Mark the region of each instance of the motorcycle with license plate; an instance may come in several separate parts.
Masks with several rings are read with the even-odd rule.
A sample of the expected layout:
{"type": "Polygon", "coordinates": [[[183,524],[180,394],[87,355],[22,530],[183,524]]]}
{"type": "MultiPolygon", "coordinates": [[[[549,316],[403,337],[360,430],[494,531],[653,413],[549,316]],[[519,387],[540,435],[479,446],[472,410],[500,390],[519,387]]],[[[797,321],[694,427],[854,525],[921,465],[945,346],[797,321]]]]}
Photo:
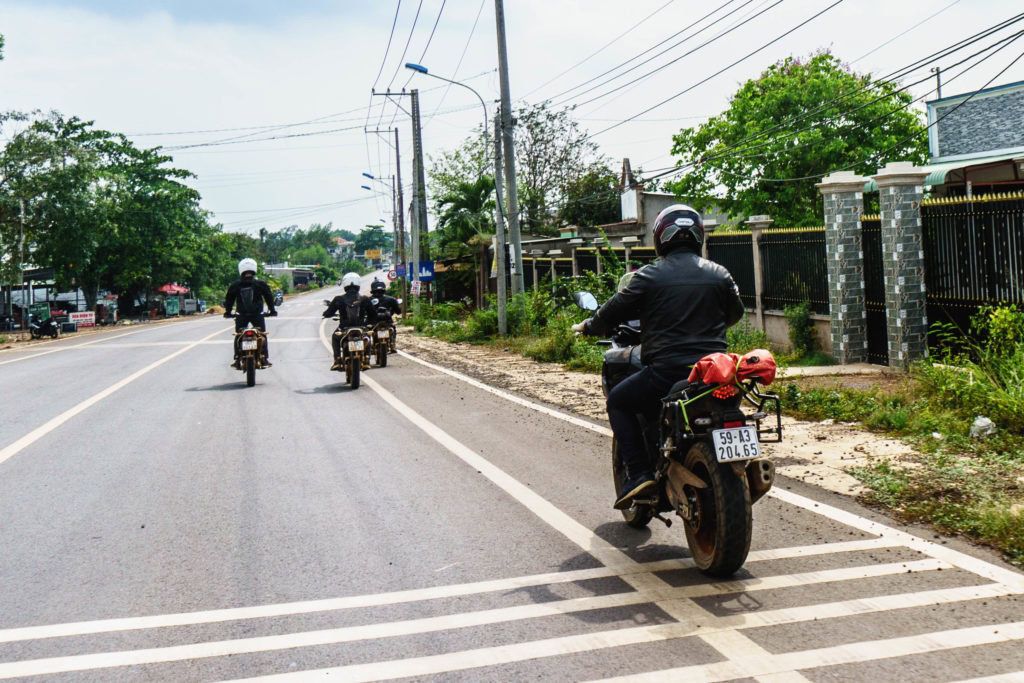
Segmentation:
{"type": "Polygon", "coordinates": [[[393,340],[394,326],[391,311],[385,307],[378,307],[376,310],[377,320],[370,331],[370,338],[377,367],[386,367],[388,354],[394,352],[394,344],[393,340]]]}
{"type": "MultiPolygon", "coordinates": [[[[255,385],[255,370],[265,368],[266,348],[266,333],[261,330],[250,325],[235,334],[233,344],[235,360],[231,366],[245,373],[247,386],[251,387],[255,385]]],[[[233,314],[231,318],[237,318],[238,314],[233,314]]]]}
{"type": "MultiPolygon", "coordinates": [[[[759,350],[742,357],[715,353],[723,358],[704,358],[696,367],[712,367],[704,362],[719,361],[719,368],[732,364],[732,379],[715,382],[706,378],[726,380],[728,374],[709,372],[677,383],[661,400],[658,414],[640,416],[646,449],[657,484],[622,513],[625,523],[634,528],[645,528],[654,517],[671,527],[673,521],[663,513],[673,513],[682,520],[689,550],[698,569],[712,577],[729,577],[743,565],[749,552],[752,526],[752,506],[772,488],[775,471],[773,462],[762,453],[761,444],[782,442],[781,406],[778,395],[761,389],[774,380],[775,363],[769,351],[759,350]],[[743,412],[744,405],[754,412],[743,412]]],[[[639,326],[631,324],[618,326],[611,339],[598,342],[611,347],[605,352],[602,365],[602,387],[605,395],[621,381],[642,369],[639,326]]],[[[617,441],[612,442],[612,468],[616,497],[621,496],[626,474],[621,462],[617,441]]],[[[577,292],[573,297],[580,308],[593,312],[599,306],[590,292],[577,292]]]]}

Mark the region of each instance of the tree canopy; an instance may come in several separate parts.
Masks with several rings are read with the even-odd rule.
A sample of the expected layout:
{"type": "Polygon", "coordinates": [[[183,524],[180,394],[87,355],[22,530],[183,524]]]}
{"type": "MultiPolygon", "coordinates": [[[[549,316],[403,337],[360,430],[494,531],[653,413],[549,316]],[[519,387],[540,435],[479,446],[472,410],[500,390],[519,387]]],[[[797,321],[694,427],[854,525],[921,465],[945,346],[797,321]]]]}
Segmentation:
{"type": "Polygon", "coordinates": [[[912,96],[891,82],[873,84],[870,74],[856,74],[829,52],[820,52],[806,59],[791,57],[769,67],[759,78],[746,81],[732,97],[728,109],[697,127],[684,129],[673,137],[673,151],[680,164],[696,164],[680,180],[667,184],[667,188],[702,211],[715,206],[733,216],[771,214],[778,225],[802,226],[822,221],[822,199],[815,185],[823,174],[848,168],[862,174],[871,174],[891,159],[923,163],[927,158],[927,139],[921,115],[910,108],[912,96]]]}

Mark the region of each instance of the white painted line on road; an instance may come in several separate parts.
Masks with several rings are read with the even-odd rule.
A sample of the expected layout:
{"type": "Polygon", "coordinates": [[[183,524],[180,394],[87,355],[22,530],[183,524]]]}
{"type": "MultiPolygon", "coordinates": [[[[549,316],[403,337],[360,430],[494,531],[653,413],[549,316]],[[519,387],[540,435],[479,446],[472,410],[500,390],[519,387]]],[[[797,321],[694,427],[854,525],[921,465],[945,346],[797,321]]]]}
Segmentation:
{"type": "Polygon", "coordinates": [[[978,678],[966,679],[955,682],[957,683],[1021,683],[1024,679],[1024,671],[1018,671],[1009,673],[978,678]]]}
{"type": "Polygon", "coordinates": [[[501,397],[512,402],[608,437],[612,437],[612,431],[608,428],[551,408],[488,385],[478,380],[463,374],[418,358],[404,351],[398,350],[398,355],[442,373],[456,378],[477,388],[501,397]]]}
{"type": "MultiPolygon", "coordinates": [[[[263,652],[436,632],[596,610],[682,599],[786,588],[948,568],[944,563],[929,559],[921,561],[836,569],[824,571],[658,589],[650,592],[633,592],[531,604],[441,616],[277,635],[155,648],[56,657],[0,664],[0,679],[18,676],[42,675],[105,668],[159,663],[263,652]]],[[[663,639],[702,635],[709,630],[708,642],[718,642],[723,649],[746,648],[747,637],[731,630],[748,625],[734,615],[729,625],[717,625],[718,618],[709,615],[699,623],[677,624],[681,630],[658,637],[663,639]]],[[[820,606],[801,607],[799,612],[790,611],[791,619],[806,621],[819,617],[820,606]]],[[[959,600],[971,599],[972,592],[962,590],[952,594],[959,600]]],[[[410,676],[429,673],[414,668],[401,675],[410,676]]],[[[979,593],[980,597],[994,597],[990,589],[979,593]]],[[[839,617],[848,613],[829,606],[839,617]]],[[[463,657],[474,651],[453,653],[463,657]]],[[[604,634],[618,634],[618,629],[604,634]]],[[[350,679],[346,672],[342,680],[350,679]]]]}
{"type": "MultiPolygon", "coordinates": [[[[606,567],[546,573],[519,577],[364,595],[172,614],[108,619],[5,629],[0,631],[0,643],[116,632],[213,623],[235,620],[276,617],[382,606],[496,592],[508,592],[523,588],[621,576],[623,572],[606,567]]],[[[850,552],[873,550],[897,545],[884,539],[874,538],[865,540],[753,551],[748,557],[748,563],[850,552]]],[[[636,564],[635,573],[650,573],[694,568],[690,557],[636,564]]]]}
{"type": "MultiPolygon", "coordinates": [[[[743,635],[736,630],[805,622],[820,619],[854,616],[884,611],[998,597],[1007,594],[1001,585],[944,589],[925,592],[837,602],[807,607],[787,608],[719,617],[710,616],[701,624],[667,624],[637,627],[561,637],[443,654],[256,677],[242,680],[279,681],[302,681],[317,677],[325,677],[349,682],[383,680],[416,676],[426,676],[636,644],[678,639],[700,635],[724,643],[730,638],[743,635]]],[[[765,680],[779,680],[771,675],[794,673],[795,669],[776,671],[769,670],[745,676],[766,676],[765,680]]],[[[656,681],[677,680],[684,681],[699,680],[666,672],[656,681]]],[[[754,661],[780,656],[768,654],[748,657],[754,661]]],[[[810,668],[828,663],[798,667],[810,668]]]]}
{"type": "MultiPolygon", "coordinates": [[[[865,532],[892,539],[919,551],[944,560],[956,566],[1017,589],[1024,586],[1024,575],[953,549],[892,528],[888,526],[783,489],[772,488],[767,495],[865,532]]],[[[399,350],[401,356],[518,404],[550,416],[610,437],[611,430],[552,409],[532,401],[492,387],[465,375],[422,360],[399,350]]]]}
{"type": "Polygon", "coordinates": [[[1024,622],[1018,622],[949,630],[907,637],[861,642],[779,655],[747,657],[731,661],[671,669],[638,675],[603,679],[607,681],[637,683],[660,683],[666,680],[709,683],[762,675],[788,672],[804,669],[880,660],[1024,639],[1024,622]]]}
{"type": "Polygon", "coordinates": [[[14,442],[0,450],[0,465],[4,462],[39,439],[48,434],[72,418],[143,375],[189,350],[204,341],[233,328],[233,327],[221,329],[150,364],[58,415],[14,442]]]}
{"type": "MultiPolygon", "coordinates": [[[[169,347],[189,345],[194,343],[200,345],[227,345],[232,343],[233,339],[226,339],[222,340],[211,340],[194,342],[186,340],[182,341],[133,342],[121,343],[105,344],[101,347],[92,347],[101,349],[110,347],[121,348],[169,347]]],[[[274,344],[285,343],[305,343],[318,341],[318,337],[302,337],[278,338],[268,335],[268,339],[274,344]]]]}

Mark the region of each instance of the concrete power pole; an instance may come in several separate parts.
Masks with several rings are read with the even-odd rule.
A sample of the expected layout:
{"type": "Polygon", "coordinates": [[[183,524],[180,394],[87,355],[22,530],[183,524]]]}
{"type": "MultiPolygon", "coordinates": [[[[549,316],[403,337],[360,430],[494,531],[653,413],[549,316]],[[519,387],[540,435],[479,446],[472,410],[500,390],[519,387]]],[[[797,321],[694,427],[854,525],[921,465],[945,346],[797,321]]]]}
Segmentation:
{"type": "Polygon", "coordinates": [[[414,176],[414,204],[415,210],[413,240],[413,263],[415,270],[414,280],[420,281],[419,262],[422,257],[429,257],[426,249],[421,249],[420,240],[426,238],[428,232],[424,166],[420,120],[420,112],[418,96],[418,90],[413,89],[411,93],[411,111],[413,132],[414,176]]]}
{"type": "Polygon", "coordinates": [[[507,298],[506,265],[505,261],[507,250],[505,244],[505,228],[500,203],[500,199],[503,189],[502,184],[502,148],[500,118],[497,114],[494,122],[495,130],[494,147],[495,189],[496,197],[495,216],[496,238],[495,253],[497,276],[497,305],[499,334],[503,336],[508,334],[507,315],[507,298]]]}
{"type": "MultiPolygon", "coordinates": [[[[403,266],[408,267],[406,248],[404,217],[404,200],[401,173],[399,135],[397,126],[394,130],[396,165],[396,183],[397,199],[396,210],[399,239],[398,252],[403,266]]],[[[408,301],[407,278],[403,275],[401,279],[402,287],[402,314],[406,315],[408,308],[408,301]]]]}
{"type": "Polygon", "coordinates": [[[509,223],[509,235],[512,246],[511,270],[513,294],[518,294],[524,292],[524,278],[522,270],[522,251],[520,234],[519,209],[514,149],[514,127],[511,108],[503,0],[495,0],[495,11],[501,98],[500,114],[503,143],[505,172],[507,187],[507,212],[509,223]]]}

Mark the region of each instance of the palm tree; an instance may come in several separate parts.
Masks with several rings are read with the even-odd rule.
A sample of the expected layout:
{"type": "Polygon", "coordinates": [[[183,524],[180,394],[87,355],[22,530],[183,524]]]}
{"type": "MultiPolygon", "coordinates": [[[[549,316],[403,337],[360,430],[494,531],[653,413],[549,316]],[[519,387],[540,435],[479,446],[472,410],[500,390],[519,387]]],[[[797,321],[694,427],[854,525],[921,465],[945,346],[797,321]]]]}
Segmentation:
{"type": "MultiPolygon", "coordinates": [[[[459,182],[436,203],[439,213],[437,230],[432,233],[433,253],[438,254],[439,260],[453,261],[457,263],[472,263],[474,274],[481,273],[486,262],[487,249],[494,234],[494,179],[485,175],[472,182],[459,182]]],[[[477,275],[478,283],[478,306],[482,295],[483,286],[479,283],[486,282],[485,276],[477,275]]]]}

